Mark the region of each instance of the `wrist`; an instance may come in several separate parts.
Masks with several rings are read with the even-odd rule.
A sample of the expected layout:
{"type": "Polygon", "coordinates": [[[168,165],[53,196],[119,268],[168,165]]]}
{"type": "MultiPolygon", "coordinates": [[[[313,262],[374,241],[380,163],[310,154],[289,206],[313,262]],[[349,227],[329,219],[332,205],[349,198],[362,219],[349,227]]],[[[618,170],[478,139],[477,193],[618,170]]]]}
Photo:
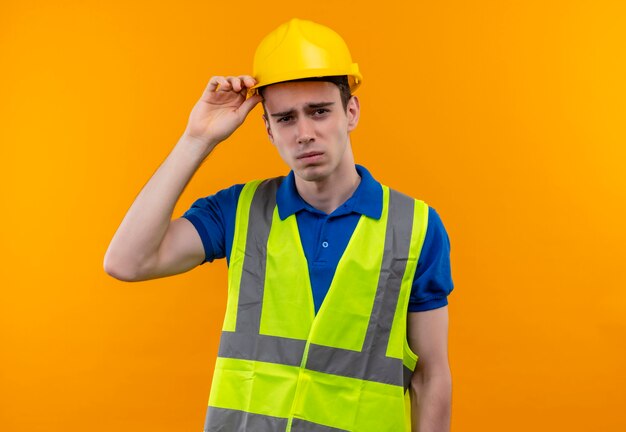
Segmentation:
{"type": "Polygon", "coordinates": [[[210,140],[205,140],[188,135],[184,133],[179,140],[176,147],[187,156],[197,160],[198,163],[202,163],[207,156],[208,156],[218,143],[210,140]]]}

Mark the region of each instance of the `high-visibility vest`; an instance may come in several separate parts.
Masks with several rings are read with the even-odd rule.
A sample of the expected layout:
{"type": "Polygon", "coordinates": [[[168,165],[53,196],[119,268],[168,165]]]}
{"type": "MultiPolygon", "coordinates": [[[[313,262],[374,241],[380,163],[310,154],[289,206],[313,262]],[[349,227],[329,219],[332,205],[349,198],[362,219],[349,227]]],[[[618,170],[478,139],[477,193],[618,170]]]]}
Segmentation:
{"type": "Polygon", "coordinates": [[[418,358],[409,348],[406,335],[408,300],[427,225],[428,208],[426,204],[383,186],[383,211],[379,220],[362,215],[339,262],[328,292],[319,311],[315,314],[307,262],[300,239],[295,213],[281,222],[276,205],[276,191],[283,177],[268,180],[249,182],[243,188],[237,205],[235,230],[229,266],[227,307],[212,384],[205,426],[205,432],[273,432],[277,431],[310,432],[352,431],[359,432],[410,431],[410,406],[407,389],[418,358]]]}

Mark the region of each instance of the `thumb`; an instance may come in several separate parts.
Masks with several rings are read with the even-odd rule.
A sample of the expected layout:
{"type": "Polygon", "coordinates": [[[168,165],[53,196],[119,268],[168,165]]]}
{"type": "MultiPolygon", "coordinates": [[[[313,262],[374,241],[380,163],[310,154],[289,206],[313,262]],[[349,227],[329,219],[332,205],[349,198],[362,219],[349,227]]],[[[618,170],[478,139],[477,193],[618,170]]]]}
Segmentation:
{"type": "Polygon", "coordinates": [[[238,109],[238,110],[245,120],[245,118],[249,113],[258,103],[262,101],[262,97],[258,94],[255,94],[243,102],[238,109]]]}

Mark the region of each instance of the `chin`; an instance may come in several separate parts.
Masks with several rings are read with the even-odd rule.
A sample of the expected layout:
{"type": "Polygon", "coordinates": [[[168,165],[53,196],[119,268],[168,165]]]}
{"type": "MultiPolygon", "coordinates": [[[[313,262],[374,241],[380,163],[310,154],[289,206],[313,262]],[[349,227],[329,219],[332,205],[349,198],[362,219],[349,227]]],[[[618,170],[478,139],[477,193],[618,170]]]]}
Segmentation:
{"type": "Polygon", "coordinates": [[[320,166],[310,166],[305,168],[294,170],[294,172],[297,176],[306,181],[319,181],[325,179],[329,174],[320,166]]]}

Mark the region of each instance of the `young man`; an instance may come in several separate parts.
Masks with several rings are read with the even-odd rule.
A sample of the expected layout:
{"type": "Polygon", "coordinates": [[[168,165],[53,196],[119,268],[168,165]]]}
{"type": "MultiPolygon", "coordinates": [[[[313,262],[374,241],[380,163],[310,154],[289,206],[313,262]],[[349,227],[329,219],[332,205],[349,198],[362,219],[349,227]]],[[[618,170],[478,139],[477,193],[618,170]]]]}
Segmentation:
{"type": "Polygon", "coordinates": [[[262,41],[255,56],[254,76],[213,77],[192,111],[186,130],[174,149],[137,197],[112,240],[103,263],[108,274],[121,280],[138,281],[179,274],[216,258],[227,257],[229,264],[229,297],[204,431],[405,431],[436,432],[449,430],[451,382],[447,356],[447,296],[453,287],[450,275],[448,236],[435,210],[377,182],[364,167],[355,165],[349,135],[359,122],[359,99],[351,94],[362,80],[341,37],[322,25],[294,19],[275,30],[262,41]],[[196,201],[183,217],[171,220],[174,207],[188,181],[215,147],[230,136],[259,102],[263,102],[266,134],[290,169],[289,176],[237,185],[196,201]]]}

